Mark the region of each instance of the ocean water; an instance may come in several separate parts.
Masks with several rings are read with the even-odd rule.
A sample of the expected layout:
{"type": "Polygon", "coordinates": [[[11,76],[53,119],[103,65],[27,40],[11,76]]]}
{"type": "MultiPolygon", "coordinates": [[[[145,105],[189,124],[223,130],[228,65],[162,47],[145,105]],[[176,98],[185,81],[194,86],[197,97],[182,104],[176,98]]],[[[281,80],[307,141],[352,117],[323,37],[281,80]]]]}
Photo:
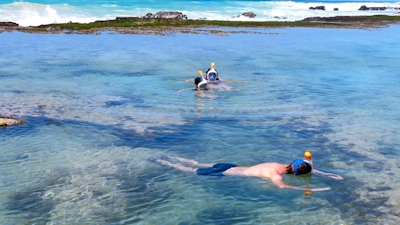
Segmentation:
{"type": "Polygon", "coordinates": [[[25,120],[26,124],[0,128],[0,224],[398,224],[400,195],[399,166],[400,88],[400,57],[397,46],[400,26],[394,25],[388,28],[370,30],[297,28],[283,29],[248,29],[249,33],[233,33],[227,36],[176,34],[163,36],[119,34],[107,32],[97,35],[33,34],[6,32],[0,33],[0,114],[25,120]],[[254,178],[197,176],[148,161],[149,157],[160,155],[180,156],[206,163],[227,162],[245,166],[266,162],[290,163],[293,159],[300,158],[307,149],[313,153],[315,168],[344,176],[342,182],[318,175],[306,176],[285,176],[284,183],[305,187],[331,187],[331,190],[307,196],[300,191],[279,189],[269,181],[254,178]],[[193,91],[193,79],[199,70],[206,70],[213,61],[225,82],[202,92],[193,91]]]}
{"type": "Polygon", "coordinates": [[[161,1],[147,0],[142,1],[134,0],[78,0],[32,0],[28,1],[0,0],[0,21],[15,22],[22,26],[35,26],[43,24],[75,22],[86,23],[93,22],[97,20],[104,20],[115,19],[116,17],[135,16],[143,16],[149,13],[154,14],[161,11],[178,11],[183,13],[190,19],[254,21],[292,21],[301,20],[308,17],[324,17],[358,15],[394,15],[398,14],[400,5],[398,0],[376,0],[372,1],[358,0],[353,0],[349,1],[343,0],[319,0],[271,1],[239,0],[238,1],[226,0],[213,1],[207,0],[165,0],[161,1]],[[362,11],[358,10],[363,5],[370,7],[387,7],[387,10],[374,10],[362,11]],[[241,16],[244,12],[252,12],[256,14],[256,18],[249,18],[241,16]],[[325,6],[325,10],[310,10],[310,7],[315,7],[317,6],[325,6]]]}

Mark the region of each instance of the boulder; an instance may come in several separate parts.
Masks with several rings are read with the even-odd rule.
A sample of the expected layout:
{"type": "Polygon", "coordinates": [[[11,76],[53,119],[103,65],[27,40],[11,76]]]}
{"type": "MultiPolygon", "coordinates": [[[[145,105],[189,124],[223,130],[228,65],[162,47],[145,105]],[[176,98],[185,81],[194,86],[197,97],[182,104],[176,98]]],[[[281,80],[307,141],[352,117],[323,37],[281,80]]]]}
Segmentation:
{"type": "Polygon", "coordinates": [[[325,6],[318,6],[314,7],[310,7],[309,9],[314,10],[325,10],[325,6]]]}
{"type": "Polygon", "coordinates": [[[256,14],[252,12],[245,12],[241,15],[247,17],[252,18],[256,17],[256,14]]]}

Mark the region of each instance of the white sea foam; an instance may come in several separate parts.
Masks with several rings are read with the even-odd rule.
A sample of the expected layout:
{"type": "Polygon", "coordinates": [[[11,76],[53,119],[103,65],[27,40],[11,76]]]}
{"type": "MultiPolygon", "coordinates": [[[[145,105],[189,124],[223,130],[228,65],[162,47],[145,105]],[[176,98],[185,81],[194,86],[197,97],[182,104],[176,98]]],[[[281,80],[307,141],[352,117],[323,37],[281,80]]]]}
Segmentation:
{"type": "Polygon", "coordinates": [[[87,23],[99,20],[114,19],[120,16],[142,16],[148,13],[156,13],[160,11],[179,11],[184,13],[190,19],[223,20],[250,21],[290,21],[301,20],[305,18],[318,16],[323,17],[354,15],[372,15],[381,14],[392,15],[398,13],[399,3],[387,2],[343,2],[339,3],[329,2],[303,2],[281,1],[265,1],[263,2],[235,2],[226,6],[216,2],[199,3],[190,6],[179,4],[141,5],[121,6],[114,4],[88,5],[78,6],[74,6],[66,4],[52,4],[52,5],[23,2],[16,2],[9,4],[0,4],[0,21],[8,21],[15,22],[22,26],[35,26],[43,24],[74,22],[87,23]],[[364,5],[370,7],[385,7],[389,8],[385,10],[376,10],[360,11],[359,8],[364,5]],[[256,18],[249,18],[240,15],[245,12],[252,12],[256,14],[256,18]],[[309,8],[317,6],[325,6],[325,10],[312,10],[309,8]]]}
{"type": "Polygon", "coordinates": [[[102,17],[96,16],[96,11],[90,11],[77,7],[66,5],[65,4],[59,5],[47,5],[31,3],[23,2],[17,2],[12,4],[0,5],[0,21],[15,22],[22,26],[35,26],[44,24],[73,22],[78,22],[85,23],[92,22],[99,19],[107,19],[106,14],[102,17]]]}

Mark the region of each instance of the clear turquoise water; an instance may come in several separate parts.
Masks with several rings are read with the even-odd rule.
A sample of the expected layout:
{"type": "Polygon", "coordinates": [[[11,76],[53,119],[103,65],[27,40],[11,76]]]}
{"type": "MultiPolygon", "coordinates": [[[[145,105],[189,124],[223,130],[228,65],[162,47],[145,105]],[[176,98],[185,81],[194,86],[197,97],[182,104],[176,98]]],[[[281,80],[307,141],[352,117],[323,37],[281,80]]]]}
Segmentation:
{"type": "Polygon", "coordinates": [[[25,124],[0,129],[0,222],[7,224],[398,224],[399,181],[395,176],[399,170],[399,126],[400,92],[398,86],[400,75],[398,44],[399,25],[383,29],[365,30],[295,28],[285,29],[252,29],[260,33],[234,34],[224,36],[181,34],[159,36],[104,33],[99,35],[44,35],[13,32],[0,34],[0,115],[12,116],[25,120],[25,124]],[[285,176],[285,183],[298,186],[323,187],[330,186],[332,190],[307,196],[298,191],[278,189],[267,180],[231,177],[213,178],[188,174],[147,161],[149,157],[162,154],[190,158],[203,162],[228,162],[246,166],[268,161],[287,163],[301,156],[306,149],[313,153],[315,167],[323,171],[340,174],[345,180],[339,181],[316,175],[300,177],[285,176]],[[206,70],[211,62],[215,62],[221,77],[229,81],[202,94],[189,90],[198,70],[206,70]]]}

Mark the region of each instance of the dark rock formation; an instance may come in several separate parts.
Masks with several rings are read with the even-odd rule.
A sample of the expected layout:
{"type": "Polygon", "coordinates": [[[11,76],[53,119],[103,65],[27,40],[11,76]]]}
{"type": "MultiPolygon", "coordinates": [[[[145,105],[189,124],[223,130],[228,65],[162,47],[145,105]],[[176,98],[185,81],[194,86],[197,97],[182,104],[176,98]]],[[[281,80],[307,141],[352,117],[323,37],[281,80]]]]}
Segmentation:
{"type": "Polygon", "coordinates": [[[358,10],[366,11],[367,10],[385,10],[389,8],[385,7],[368,7],[364,5],[362,5],[358,10]]]}
{"type": "Polygon", "coordinates": [[[168,12],[162,11],[155,14],[149,13],[142,17],[143,18],[153,18],[170,19],[186,20],[188,19],[186,15],[185,15],[180,12],[168,12]]]}
{"type": "Polygon", "coordinates": [[[348,26],[355,28],[367,28],[386,27],[391,24],[399,24],[399,22],[400,18],[393,17],[393,19],[389,19],[387,18],[392,16],[380,15],[376,15],[372,16],[346,16],[324,17],[313,17],[307,18],[301,21],[308,22],[318,22],[318,23],[322,22],[348,26]]]}
{"type": "Polygon", "coordinates": [[[0,27],[12,27],[19,26],[19,24],[12,22],[0,22],[0,27]]]}
{"type": "Polygon", "coordinates": [[[244,12],[242,15],[246,17],[252,18],[256,17],[256,14],[252,12],[244,12]]]}
{"type": "Polygon", "coordinates": [[[310,7],[309,9],[314,10],[325,10],[325,6],[318,6],[314,7],[310,7]]]}

